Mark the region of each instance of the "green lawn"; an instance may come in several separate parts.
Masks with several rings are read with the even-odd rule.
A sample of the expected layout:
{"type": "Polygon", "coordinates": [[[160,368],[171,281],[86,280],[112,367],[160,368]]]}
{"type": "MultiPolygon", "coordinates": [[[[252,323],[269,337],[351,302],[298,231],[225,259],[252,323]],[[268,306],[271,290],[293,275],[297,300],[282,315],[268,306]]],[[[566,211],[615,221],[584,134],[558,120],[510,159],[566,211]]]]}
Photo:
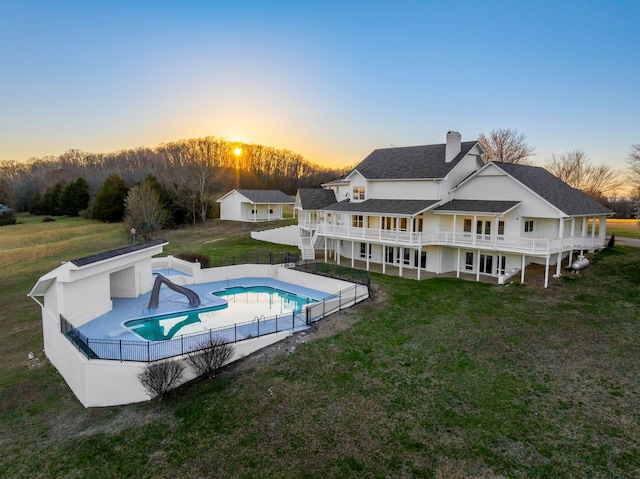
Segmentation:
{"type": "MultiPolygon", "coordinates": [[[[121,225],[103,225],[83,220],[64,220],[58,223],[19,225],[26,261],[0,270],[0,315],[5,323],[0,341],[5,367],[0,370],[0,477],[270,478],[505,477],[525,478],[602,477],[638,477],[640,473],[640,424],[638,415],[640,364],[640,250],[617,246],[600,254],[582,274],[554,280],[547,290],[522,285],[498,286],[447,279],[416,281],[373,275],[375,299],[322,321],[344,325],[332,334],[320,324],[317,333],[307,333],[281,347],[281,354],[249,360],[215,380],[193,384],[168,401],[89,410],[82,408],[63,381],[41,355],[40,308],[25,296],[37,278],[62,260],[120,245],[128,239],[121,225]],[[39,248],[32,235],[48,236],[50,255],[29,256],[28,247],[39,248]],[[59,238],[49,229],[65,224],[76,233],[59,238]],[[26,358],[29,349],[38,352],[40,366],[30,367],[26,358]]],[[[251,241],[245,232],[221,230],[219,221],[204,226],[168,233],[169,250],[224,256],[249,250],[277,251],[277,246],[251,241]]],[[[9,243],[10,227],[0,228],[0,251],[9,243]]]]}

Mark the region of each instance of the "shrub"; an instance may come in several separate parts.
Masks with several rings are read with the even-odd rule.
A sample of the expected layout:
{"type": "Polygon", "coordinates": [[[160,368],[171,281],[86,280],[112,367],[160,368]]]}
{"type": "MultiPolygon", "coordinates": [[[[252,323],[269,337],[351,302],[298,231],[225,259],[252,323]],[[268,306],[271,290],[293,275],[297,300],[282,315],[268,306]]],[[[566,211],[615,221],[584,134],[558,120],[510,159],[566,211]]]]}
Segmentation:
{"type": "Polygon", "coordinates": [[[615,234],[612,234],[612,235],[609,240],[607,245],[609,248],[613,248],[615,245],[615,234]]]}
{"type": "Polygon", "coordinates": [[[9,208],[4,205],[0,204],[0,226],[11,225],[16,223],[16,217],[13,209],[9,208]]]}
{"type": "Polygon", "coordinates": [[[187,360],[191,365],[199,376],[205,376],[210,379],[214,377],[220,369],[233,355],[233,346],[219,337],[214,337],[200,345],[199,351],[195,351],[188,354],[187,360]]]}
{"type": "Polygon", "coordinates": [[[141,383],[151,398],[157,398],[161,400],[173,389],[179,385],[183,375],[185,367],[181,362],[175,361],[164,361],[162,362],[150,363],[138,376],[141,383]]]}
{"type": "Polygon", "coordinates": [[[202,268],[206,268],[210,267],[210,260],[209,256],[201,254],[189,253],[183,253],[176,256],[176,257],[185,261],[194,262],[198,262],[201,264],[202,268]]]}
{"type": "Polygon", "coordinates": [[[41,221],[42,222],[52,222],[56,221],[53,217],[49,216],[44,216],[41,221]]]}

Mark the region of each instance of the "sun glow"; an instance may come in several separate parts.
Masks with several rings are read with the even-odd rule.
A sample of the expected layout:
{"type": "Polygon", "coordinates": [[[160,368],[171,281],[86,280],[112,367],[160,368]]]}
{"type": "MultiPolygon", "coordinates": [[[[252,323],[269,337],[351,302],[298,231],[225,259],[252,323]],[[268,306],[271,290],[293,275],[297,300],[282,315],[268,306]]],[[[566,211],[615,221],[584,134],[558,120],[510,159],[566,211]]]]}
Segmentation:
{"type": "Polygon", "coordinates": [[[236,157],[240,156],[242,152],[242,149],[239,147],[235,147],[237,148],[234,148],[233,152],[236,157]]]}

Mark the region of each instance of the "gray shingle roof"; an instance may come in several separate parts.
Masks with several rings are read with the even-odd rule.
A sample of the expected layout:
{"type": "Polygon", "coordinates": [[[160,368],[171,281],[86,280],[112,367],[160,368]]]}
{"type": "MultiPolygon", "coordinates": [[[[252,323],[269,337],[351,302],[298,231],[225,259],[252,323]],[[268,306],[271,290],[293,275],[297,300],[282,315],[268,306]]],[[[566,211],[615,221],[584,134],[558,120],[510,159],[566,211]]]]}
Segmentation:
{"type": "Polygon", "coordinates": [[[456,199],[448,202],[434,209],[434,212],[446,212],[487,213],[491,214],[504,213],[508,211],[520,203],[519,201],[501,201],[479,200],[466,200],[456,199]]]}
{"type": "Polygon", "coordinates": [[[544,168],[539,167],[498,162],[494,162],[495,165],[516,179],[567,215],[612,214],[613,212],[583,192],[571,187],[544,168]]]}
{"type": "Polygon", "coordinates": [[[413,215],[417,214],[427,209],[431,206],[439,202],[439,200],[401,200],[379,199],[371,199],[361,202],[355,202],[343,201],[320,209],[327,211],[361,213],[375,213],[384,214],[413,215]]]}
{"type": "Polygon", "coordinates": [[[305,210],[317,210],[329,205],[336,203],[336,198],[334,190],[330,189],[306,188],[300,188],[298,192],[300,199],[302,208],[305,210]]]}
{"type": "Polygon", "coordinates": [[[461,152],[449,163],[445,162],[445,144],[441,144],[381,149],[375,150],[354,168],[366,178],[370,180],[393,179],[435,179],[444,178],[478,141],[461,142],[461,152]]]}
{"type": "Polygon", "coordinates": [[[283,192],[279,190],[263,190],[241,189],[237,189],[236,191],[244,196],[255,204],[290,204],[294,203],[294,200],[283,192]]]}
{"type": "Polygon", "coordinates": [[[99,253],[81,258],[72,260],[70,262],[79,267],[98,262],[119,256],[153,247],[160,245],[167,244],[167,241],[162,239],[157,239],[148,242],[129,246],[105,252],[99,253]]]}

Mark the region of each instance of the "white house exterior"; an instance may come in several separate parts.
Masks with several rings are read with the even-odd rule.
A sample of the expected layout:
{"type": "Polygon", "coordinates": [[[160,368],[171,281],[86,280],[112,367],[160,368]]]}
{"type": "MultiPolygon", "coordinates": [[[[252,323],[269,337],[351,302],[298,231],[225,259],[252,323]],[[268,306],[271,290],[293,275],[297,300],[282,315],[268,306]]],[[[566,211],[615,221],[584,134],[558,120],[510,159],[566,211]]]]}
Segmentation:
{"type": "Polygon", "coordinates": [[[545,283],[547,287],[551,264],[555,266],[555,274],[559,276],[564,257],[570,262],[573,255],[602,248],[605,244],[606,218],[614,213],[579,190],[573,189],[543,168],[502,163],[484,163],[482,146],[476,141],[462,142],[460,133],[449,131],[444,144],[375,150],[342,179],[323,185],[323,189],[300,189],[294,206],[298,213],[303,259],[332,258],[355,265],[356,260],[365,262],[367,271],[372,263],[381,264],[383,274],[388,264],[398,268],[401,277],[406,269],[412,269],[419,280],[422,272],[472,274],[479,280],[483,276],[491,276],[502,282],[519,272],[523,283],[526,265],[533,263],[544,264],[546,268],[545,283]]]}
{"type": "Polygon", "coordinates": [[[220,219],[225,220],[256,222],[279,220],[283,218],[283,207],[286,205],[293,205],[294,201],[291,197],[279,190],[264,190],[234,189],[227,193],[216,201],[220,204],[220,219]]]}

